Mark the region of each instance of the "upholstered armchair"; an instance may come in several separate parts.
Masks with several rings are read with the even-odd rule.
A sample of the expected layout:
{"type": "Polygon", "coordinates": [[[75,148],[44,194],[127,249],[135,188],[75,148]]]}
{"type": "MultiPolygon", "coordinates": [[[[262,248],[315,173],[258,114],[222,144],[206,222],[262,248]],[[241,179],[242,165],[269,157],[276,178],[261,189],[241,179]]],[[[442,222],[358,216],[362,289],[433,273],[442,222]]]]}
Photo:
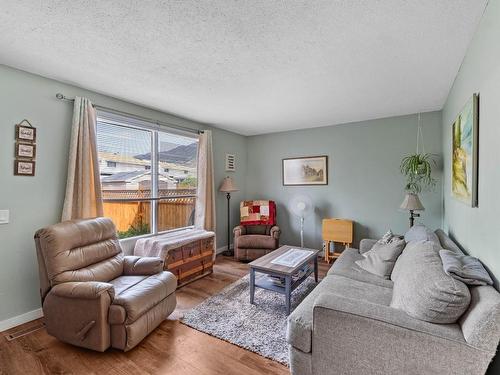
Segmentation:
{"type": "Polygon", "coordinates": [[[276,208],[274,201],[243,201],[240,205],[240,225],[234,228],[234,255],[237,260],[246,261],[250,261],[258,258],[278,248],[279,244],[280,228],[275,224],[276,208]]]}
{"type": "Polygon", "coordinates": [[[236,259],[243,261],[251,261],[271,252],[279,247],[279,240],[280,230],[278,226],[261,225],[245,226],[241,226],[234,227],[234,255],[236,259]]]}
{"type": "Polygon", "coordinates": [[[176,305],[175,293],[177,281],[172,273],[163,271],[163,259],[151,257],[124,256],[112,220],[105,218],[66,221],[37,231],[35,237],[39,269],[41,298],[47,332],[64,342],[98,351],[104,351],[110,347],[128,351],[134,347],[172,313],[176,305]]]}

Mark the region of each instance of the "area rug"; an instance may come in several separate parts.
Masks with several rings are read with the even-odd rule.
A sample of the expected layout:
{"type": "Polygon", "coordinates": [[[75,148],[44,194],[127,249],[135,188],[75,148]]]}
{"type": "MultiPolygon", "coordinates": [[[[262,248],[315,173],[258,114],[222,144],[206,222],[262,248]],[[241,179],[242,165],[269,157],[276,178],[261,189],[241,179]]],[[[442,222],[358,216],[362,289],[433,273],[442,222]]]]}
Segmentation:
{"type": "MultiPolygon", "coordinates": [[[[254,306],[249,301],[249,276],[247,275],[224,289],[219,293],[209,298],[185,314],[181,322],[195,329],[254,352],[288,366],[289,362],[288,347],[285,336],[286,332],[287,318],[284,295],[258,288],[255,291],[254,306]]],[[[316,286],[313,277],[309,277],[293,292],[291,301],[293,310],[316,286]]],[[[259,277],[267,277],[263,275],[259,277]]]]}

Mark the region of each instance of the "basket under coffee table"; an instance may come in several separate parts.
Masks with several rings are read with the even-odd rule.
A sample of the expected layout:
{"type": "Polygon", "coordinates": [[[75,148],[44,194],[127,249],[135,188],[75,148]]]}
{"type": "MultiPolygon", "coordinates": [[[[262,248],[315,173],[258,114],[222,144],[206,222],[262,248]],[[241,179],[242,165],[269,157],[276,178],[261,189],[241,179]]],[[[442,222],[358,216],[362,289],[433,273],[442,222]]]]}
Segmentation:
{"type": "Polygon", "coordinates": [[[294,290],[314,272],[315,281],[318,282],[318,258],[319,250],[290,246],[286,245],[281,247],[274,251],[250,263],[249,262],[250,272],[250,303],[254,304],[255,287],[260,288],[276,292],[285,295],[285,301],[287,314],[290,314],[290,305],[291,295],[294,290]],[[298,249],[311,251],[311,255],[304,259],[294,267],[289,267],[272,263],[273,260],[292,249],[298,249]],[[261,278],[256,281],[255,276],[256,272],[262,273],[273,276],[285,278],[285,282],[283,286],[276,284],[267,278],[261,278]],[[293,276],[297,273],[305,266],[312,263],[313,267],[309,269],[306,273],[296,280],[293,280],[293,276]]]}

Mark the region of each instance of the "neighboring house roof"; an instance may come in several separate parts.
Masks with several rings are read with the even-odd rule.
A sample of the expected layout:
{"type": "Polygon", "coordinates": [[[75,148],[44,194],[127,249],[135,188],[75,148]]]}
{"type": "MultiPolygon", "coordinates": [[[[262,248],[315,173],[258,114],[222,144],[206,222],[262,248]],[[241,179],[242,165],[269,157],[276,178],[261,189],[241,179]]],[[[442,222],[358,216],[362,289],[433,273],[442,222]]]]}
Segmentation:
{"type": "MultiPolygon", "coordinates": [[[[99,159],[106,161],[110,161],[120,163],[136,165],[145,166],[151,165],[151,160],[142,160],[137,158],[133,156],[129,156],[122,154],[113,153],[107,152],[99,152],[99,159]]],[[[197,168],[172,163],[160,161],[159,164],[162,169],[169,169],[185,171],[195,173],[197,168]]]]}
{"type": "Polygon", "coordinates": [[[132,171],[128,172],[119,172],[106,177],[102,178],[102,182],[104,183],[117,182],[129,182],[134,179],[140,176],[142,176],[146,174],[146,172],[142,171],[132,171]]]}
{"type": "MultiPolygon", "coordinates": [[[[135,180],[139,180],[143,177],[151,175],[151,171],[133,171],[129,172],[119,172],[112,175],[108,176],[102,178],[102,183],[109,183],[124,182],[129,183],[135,180]]],[[[174,183],[177,183],[177,180],[165,174],[159,173],[159,180],[162,181],[174,183]]]]}

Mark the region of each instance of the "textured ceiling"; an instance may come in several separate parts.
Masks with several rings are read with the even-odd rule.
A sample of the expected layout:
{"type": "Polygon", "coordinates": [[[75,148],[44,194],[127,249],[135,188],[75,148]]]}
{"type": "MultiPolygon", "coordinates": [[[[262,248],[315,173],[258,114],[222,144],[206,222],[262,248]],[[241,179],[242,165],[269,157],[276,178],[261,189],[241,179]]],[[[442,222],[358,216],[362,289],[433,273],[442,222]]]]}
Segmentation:
{"type": "Polygon", "coordinates": [[[123,1],[119,0],[97,1],[0,0],[0,63],[83,87],[126,100],[247,135],[328,125],[441,109],[444,103],[487,0],[348,0],[308,1],[235,0],[203,1],[123,1]]]}

